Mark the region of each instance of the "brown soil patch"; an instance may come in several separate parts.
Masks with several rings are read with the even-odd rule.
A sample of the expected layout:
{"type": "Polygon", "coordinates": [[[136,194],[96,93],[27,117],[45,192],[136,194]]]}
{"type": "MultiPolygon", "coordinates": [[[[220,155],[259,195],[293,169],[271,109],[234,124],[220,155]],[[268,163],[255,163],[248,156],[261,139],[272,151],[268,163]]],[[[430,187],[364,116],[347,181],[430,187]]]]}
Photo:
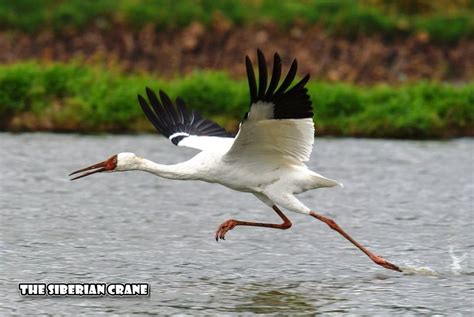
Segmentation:
{"type": "Polygon", "coordinates": [[[469,81],[474,77],[474,41],[463,41],[451,46],[439,46],[432,44],[424,33],[411,38],[386,41],[378,37],[360,37],[352,40],[332,38],[318,27],[294,27],[286,32],[273,25],[262,27],[246,27],[236,28],[221,21],[208,29],[195,22],[185,29],[158,32],[151,26],[135,32],[121,25],[117,25],[108,31],[92,27],[79,32],[71,31],[59,35],[44,31],[36,35],[7,32],[0,32],[0,63],[9,63],[26,59],[38,59],[48,61],[65,61],[76,59],[87,62],[104,62],[121,68],[127,71],[147,71],[167,77],[190,72],[198,68],[223,69],[238,77],[244,76],[243,56],[247,54],[254,57],[256,48],[261,48],[268,56],[275,51],[279,52],[286,61],[294,56],[298,59],[301,71],[311,73],[313,78],[334,81],[343,81],[368,84],[378,82],[396,83],[422,79],[449,81],[469,81]]]}

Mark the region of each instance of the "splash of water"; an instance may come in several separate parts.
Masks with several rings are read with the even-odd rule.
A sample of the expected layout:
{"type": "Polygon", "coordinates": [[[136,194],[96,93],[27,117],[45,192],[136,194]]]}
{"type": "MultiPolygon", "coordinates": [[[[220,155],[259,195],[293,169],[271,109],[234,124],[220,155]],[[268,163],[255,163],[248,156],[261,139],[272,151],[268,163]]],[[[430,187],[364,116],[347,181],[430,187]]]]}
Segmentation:
{"type": "Polygon", "coordinates": [[[409,265],[407,266],[401,266],[400,268],[404,274],[411,275],[415,275],[434,276],[439,276],[440,274],[434,270],[428,267],[420,266],[409,265]]]}
{"type": "Polygon", "coordinates": [[[449,246],[449,254],[452,260],[452,262],[450,266],[452,272],[456,275],[460,275],[462,271],[463,268],[461,264],[462,264],[467,257],[469,255],[466,253],[464,253],[460,256],[456,256],[454,252],[454,248],[451,244],[451,246],[449,246]]]}
{"type": "MultiPolygon", "coordinates": [[[[440,273],[436,271],[429,267],[410,264],[406,264],[406,266],[400,266],[400,268],[404,274],[411,275],[437,276],[440,276],[440,273]]],[[[454,248],[451,244],[449,247],[449,254],[452,261],[449,267],[451,271],[454,275],[459,275],[463,274],[463,270],[464,268],[462,264],[468,258],[468,253],[463,253],[460,257],[455,254],[454,248]]]]}

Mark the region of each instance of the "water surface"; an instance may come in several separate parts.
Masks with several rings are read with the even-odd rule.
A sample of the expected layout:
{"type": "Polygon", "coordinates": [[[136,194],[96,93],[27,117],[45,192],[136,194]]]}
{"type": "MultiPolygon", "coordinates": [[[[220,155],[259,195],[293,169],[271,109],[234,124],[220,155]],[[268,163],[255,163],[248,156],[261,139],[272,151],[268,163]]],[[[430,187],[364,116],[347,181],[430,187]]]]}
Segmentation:
{"type": "Polygon", "coordinates": [[[363,244],[403,268],[405,273],[392,272],[372,264],[368,258],[325,225],[305,215],[288,213],[294,227],[287,231],[239,227],[228,233],[227,240],[216,243],[214,233],[220,223],[230,218],[252,221],[280,221],[274,212],[249,194],[235,192],[215,184],[172,181],[139,172],[100,174],[72,182],[67,177],[68,172],[105,159],[112,154],[129,151],[162,163],[173,163],[185,160],[195,154],[194,150],[175,147],[163,138],[153,135],[129,136],[90,136],[43,134],[4,134],[0,135],[0,312],[24,315],[33,313],[92,314],[103,313],[130,314],[249,315],[253,313],[308,315],[319,313],[380,315],[413,314],[469,315],[473,314],[474,276],[474,232],[473,208],[474,196],[473,141],[469,139],[435,142],[350,139],[317,139],[309,166],[324,175],[342,181],[346,187],[311,191],[299,196],[306,205],[333,218],[363,244]],[[111,298],[33,298],[19,296],[18,282],[72,282],[83,283],[142,282],[151,284],[151,296],[131,299],[111,298]]]}

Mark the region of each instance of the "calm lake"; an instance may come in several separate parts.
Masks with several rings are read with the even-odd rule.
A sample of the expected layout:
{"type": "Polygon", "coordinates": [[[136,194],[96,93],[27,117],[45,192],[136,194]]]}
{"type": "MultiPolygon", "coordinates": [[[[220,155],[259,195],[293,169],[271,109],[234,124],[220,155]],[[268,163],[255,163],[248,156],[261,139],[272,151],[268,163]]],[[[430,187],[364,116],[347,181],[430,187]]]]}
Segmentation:
{"type": "Polygon", "coordinates": [[[185,160],[197,152],[191,149],[177,148],[158,135],[120,136],[93,136],[50,134],[18,134],[0,133],[0,313],[24,315],[43,313],[56,314],[132,314],[231,315],[235,314],[310,315],[319,313],[369,315],[472,315],[474,292],[474,141],[470,139],[443,141],[407,141],[317,138],[310,165],[313,170],[344,183],[344,188],[319,189],[299,196],[303,202],[315,210],[334,218],[342,227],[370,249],[404,269],[404,273],[389,271],[372,263],[367,257],[324,224],[308,216],[287,212],[294,226],[285,231],[264,228],[238,227],[227,234],[225,241],[215,242],[214,233],[220,223],[230,218],[249,221],[280,222],[274,212],[249,194],[235,192],[215,184],[166,180],[141,172],[99,174],[71,182],[67,175],[72,171],[103,160],[117,152],[132,152],[158,162],[170,164],[185,160]],[[127,282],[151,284],[150,297],[125,298],[113,297],[88,298],[80,297],[57,298],[20,296],[17,284],[26,282],[60,283],[127,282]]]}

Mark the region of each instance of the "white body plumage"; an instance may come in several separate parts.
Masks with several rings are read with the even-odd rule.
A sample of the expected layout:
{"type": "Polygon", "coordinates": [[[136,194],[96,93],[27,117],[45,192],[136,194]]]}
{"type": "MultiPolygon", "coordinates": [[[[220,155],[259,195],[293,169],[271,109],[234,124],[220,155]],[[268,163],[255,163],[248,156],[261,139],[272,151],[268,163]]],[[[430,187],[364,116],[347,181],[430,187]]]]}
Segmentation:
{"type": "Polygon", "coordinates": [[[292,211],[304,213],[309,213],[310,209],[297,200],[294,195],[313,189],[324,187],[331,187],[342,184],[310,170],[302,161],[309,159],[313,142],[313,125],[311,119],[290,120],[252,120],[251,111],[244,131],[258,131],[263,128],[266,133],[256,133],[246,132],[247,136],[237,135],[236,139],[211,136],[185,138],[177,145],[197,148],[203,151],[187,161],[173,165],[161,165],[136,156],[132,153],[119,153],[116,171],[124,171],[133,169],[146,171],[165,178],[185,180],[200,180],[213,183],[217,183],[238,191],[253,193],[261,200],[271,206],[275,204],[292,211]],[[265,136],[265,142],[270,146],[251,146],[251,144],[262,144],[261,140],[254,140],[259,137],[265,136]],[[300,138],[306,133],[306,138],[300,138]]]}

